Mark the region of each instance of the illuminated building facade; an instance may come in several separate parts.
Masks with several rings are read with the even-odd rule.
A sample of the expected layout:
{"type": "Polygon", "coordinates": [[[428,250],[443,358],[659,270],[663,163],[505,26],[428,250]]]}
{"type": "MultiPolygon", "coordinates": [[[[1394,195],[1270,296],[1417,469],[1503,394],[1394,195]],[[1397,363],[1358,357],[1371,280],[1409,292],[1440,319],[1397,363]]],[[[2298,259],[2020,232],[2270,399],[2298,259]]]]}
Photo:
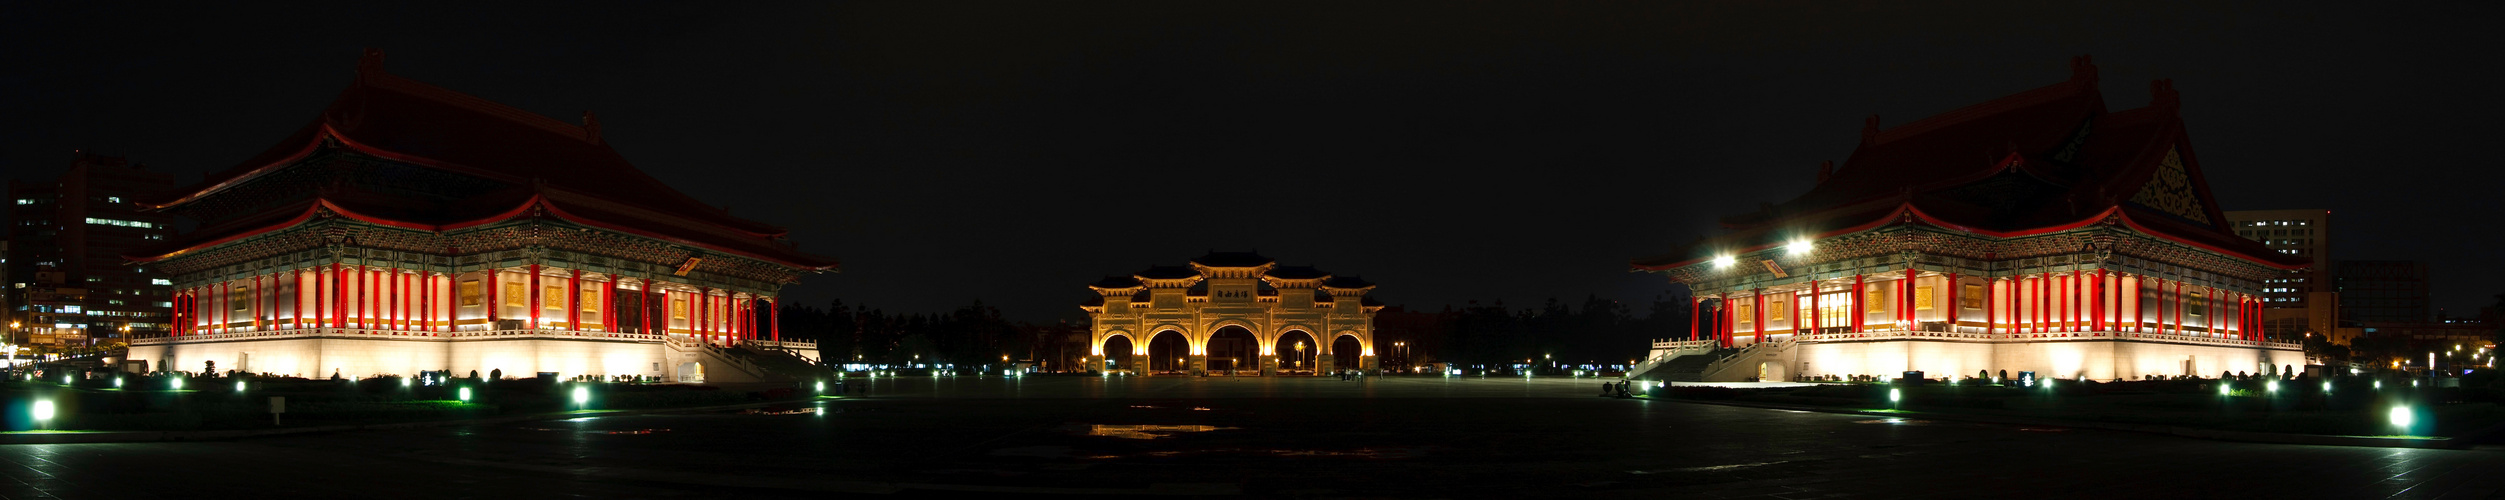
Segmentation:
{"type": "Polygon", "coordinates": [[[20,319],[38,344],[81,346],[122,340],[125,328],[134,336],[160,335],[170,330],[170,289],[166,277],[149,274],[142,268],[128,265],[120,256],[132,249],[162,242],[176,232],[170,216],[141,210],[133,201],[175,187],[175,177],[117,157],[82,151],[74,153],[69,168],[54,180],[10,182],[10,236],[15,257],[6,264],[15,280],[8,283],[24,315],[42,315],[44,320],[20,319]],[[48,283],[34,278],[48,273],[60,280],[48,283]]]}
{"type": "Polygon", "coordinates": [[[1082,305],[1092,322],[1086,366],[1103,372],[1206,374],[1212,371],[1261,374],[1302,373],[1324,374],[1347,367],[1375,373],[1374,317],[1383,306],[1365,297],[1375,286],[1354,276],[1338,276],[1310,267],[1281,265],[1256,253],[1214,252],[1192,260],[1188,266],[1156,266],[1127,277],[1108,277],[1088,287],[1098,296],[1082,305]],[[1167,352],[1152,349],[1169,345],[1167,352]]]}
{"type": "Polygon", "coordinates": [[[597,120],[577,126],[386,73],[379,53],[367,53],[352,84],[313,122],[257,157],[143,205],[201,221],[200,229],[126,256],[174,282],[176,330],[167,336],[135,340],[129,359],[149,370],[199,371],[213,361],[218,369],[312,377],[418,373],[430,370],[605,376],[687,381],[732,381],[766,374],[717,351],[733,344],[814,357],[814,343],[782,342],[774,312],[779,290],[803,275],[835,269],[835,260],[799,252],[779,228],[731,216],[642,174],[602,140],[597,120]]]}
{"type": "Polygon", "coordinates": [[[1895,376],[1918,369],[1933,377],[2029,371],[2048,377],[2106,379],[2276,371],[2305,362],[2298,344],[2268,341],[2258,325],[2262,281],[2308,265],[2309,258],[2274,252],[2233,232],[2213,198],[2177,111],[2178,98],[2169,81],[2155,82],[2149,107],[2109,112],[2097,87],[2096,67],[2080,57],[2069,80],[1890,128],[1871,118],[1855,151],[1839,170],[1821,165],[1818,185],[1794,200],[1721,220],[1727,232],[1673,253],[1632,261],[1635,270],[1660,273],[1691,288],[1701,315],[1689,339],[1656,343],[1656,361],[1688,354],[1719,357],[1696,376],[1705,380],[1800,380],[1849,375],[1895,376]]]}

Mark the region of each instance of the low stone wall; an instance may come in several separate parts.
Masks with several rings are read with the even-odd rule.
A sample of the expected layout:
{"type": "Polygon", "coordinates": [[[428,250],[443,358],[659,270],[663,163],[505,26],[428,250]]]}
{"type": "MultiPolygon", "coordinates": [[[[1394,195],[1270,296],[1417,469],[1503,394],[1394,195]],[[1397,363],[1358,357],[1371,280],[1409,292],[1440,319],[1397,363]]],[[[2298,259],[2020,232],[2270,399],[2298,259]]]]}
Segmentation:
{"type": "Polygon", "coordinates": [[[1759,376],[1772,381],[1791,381],[1819,375],[1880,375],[1892,377],[1910,370],[1924,371],[1927,377],[1972,376],[1982,371],[2015,373],[2032,370],[2042,377],[2111,379],[2187,375],[2213,378],[2226,371],[2264,373],[2304,365],[2302,350],[2277,346],[2237,346],[2122,339],[2084,340],[2011,341],[1905,340],[1799,342],[1789,348],[1757,354],[1756,359],[1740,360],[1737,367],[1712,375],[1712,381],[1737,381],[1759,376]]]}
{"type": "Polygon", "coordinates": [[[683,359],[662,341],[637,339],[496,337],[451,339],[437,337],[371,338],[364,336],[332,337],[301,337],[153,343],[132,346],[128,359],[146,362],[148,370],[202,371],[212,361],[220,373],[228,370],[323,379],[334,374],[360,378],[378,375],[411,375],[430,370],[448,370],[459,376],[474,370],[483,376],[500,369],[507,377],[528,377],[540,372],[556,372],[559,377],[634,375],[676,380],[681,366],[694,359],[683,359]]]}

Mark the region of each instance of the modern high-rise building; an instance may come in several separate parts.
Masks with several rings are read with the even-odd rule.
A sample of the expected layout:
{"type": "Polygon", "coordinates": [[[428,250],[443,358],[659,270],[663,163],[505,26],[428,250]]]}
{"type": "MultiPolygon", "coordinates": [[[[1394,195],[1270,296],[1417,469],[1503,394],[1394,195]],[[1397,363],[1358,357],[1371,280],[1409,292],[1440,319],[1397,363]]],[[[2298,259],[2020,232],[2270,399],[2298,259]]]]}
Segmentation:
{"type": "Polygon", "coordinates": [[[170,328],[170,281],[144,272],[121,257],[126,251],[166,239],[174,233],[172,216],[141,211],[133,200],[173,188],[176,176],[130,163],[123,158],[80,152],[73,157],[69,170],[50,181],[11,181],[9,187],[12,258],[8,262],[11,290],[20,306],[33,307],[38,267],[56,271],[63,282],[45,286],[56,289],[78,289],[78,293],[46,292],[54,302],[70,296],[80,297],[73,311],[46,311],[47,322],[29,322],[27,327],[53,329],[56,341],[108,341],[123,338],[127,333],[164,333],[170,328]]]}
{"type": "Polygon", "coordinates": [[[2347,260],[2336,263],[2334,277],[2343,318],[2355,321],[2387,323],[2412,323],[2429,321],[2432,316],[2428,266],[2422,261],[2375,261],[2347,260]]]}
{"type": "Polygon", "coordinates": [[[2309,258],[2314,264],[2308,268],[2286,272],[2263,283],[2265,306],[2274,309],[2304,308],[2311,305],[2308,292],[2335,292],[2332,278],[2334,265],[2330,258],[2330,211],[2318,209],[2229,211],[2225,213],[2237,235],[2261,242],[2272,251],[2309,258]]]}

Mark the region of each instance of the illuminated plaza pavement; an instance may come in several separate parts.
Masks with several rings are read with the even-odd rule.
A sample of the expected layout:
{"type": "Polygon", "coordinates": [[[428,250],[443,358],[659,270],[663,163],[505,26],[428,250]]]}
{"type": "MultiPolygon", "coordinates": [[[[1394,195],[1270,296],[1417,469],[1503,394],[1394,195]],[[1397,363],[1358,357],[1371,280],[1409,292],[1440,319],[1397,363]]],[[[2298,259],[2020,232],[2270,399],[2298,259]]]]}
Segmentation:
{"type": "Polygon", "coordinates": [[[597,497],[817,497],[862,491],[923,495],[946,492],[1109,494],[1132,493],[1486,498],[1617,497],[1670,494],[1681,498],[1854,496],[1939,498],[2236,496],[2260,498],[2497,497],[2505,449],[2417,450],[2233,443],[2116,432],[1959,423],[1590,397],[1593,381],[1417,378],[1236,380],[1177,378],[881,379],[877,396],[773,408],[784,415],[715,411],[279,437],[226,442],[0,446],[1,495],[84,497],[404,497],[570,495],[597,497]],[[356,477],[354,481],[309,481],[317,477],[356,477]]]}

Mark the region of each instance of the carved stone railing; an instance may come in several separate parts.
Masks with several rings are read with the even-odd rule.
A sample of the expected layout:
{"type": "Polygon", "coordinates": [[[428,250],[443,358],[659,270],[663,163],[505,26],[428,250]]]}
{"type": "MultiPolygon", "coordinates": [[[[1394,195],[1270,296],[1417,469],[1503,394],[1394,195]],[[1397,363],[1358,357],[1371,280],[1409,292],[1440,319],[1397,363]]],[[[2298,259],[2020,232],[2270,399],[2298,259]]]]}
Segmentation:
{"type": "Polygon", "coordinates": [[[189,334],[177,336],[133,339],[131,345],[153,345],[242,340],[276,340],[300,338],[374,338],[378,339],[455,341],[468,340],[500,340],[538,338],[565,339],[589,339],[643,342],[662,341],[663,335],[650,334],[540,329],[466,331],[441,332],[347,328],[305,328],[189,334]]]}

